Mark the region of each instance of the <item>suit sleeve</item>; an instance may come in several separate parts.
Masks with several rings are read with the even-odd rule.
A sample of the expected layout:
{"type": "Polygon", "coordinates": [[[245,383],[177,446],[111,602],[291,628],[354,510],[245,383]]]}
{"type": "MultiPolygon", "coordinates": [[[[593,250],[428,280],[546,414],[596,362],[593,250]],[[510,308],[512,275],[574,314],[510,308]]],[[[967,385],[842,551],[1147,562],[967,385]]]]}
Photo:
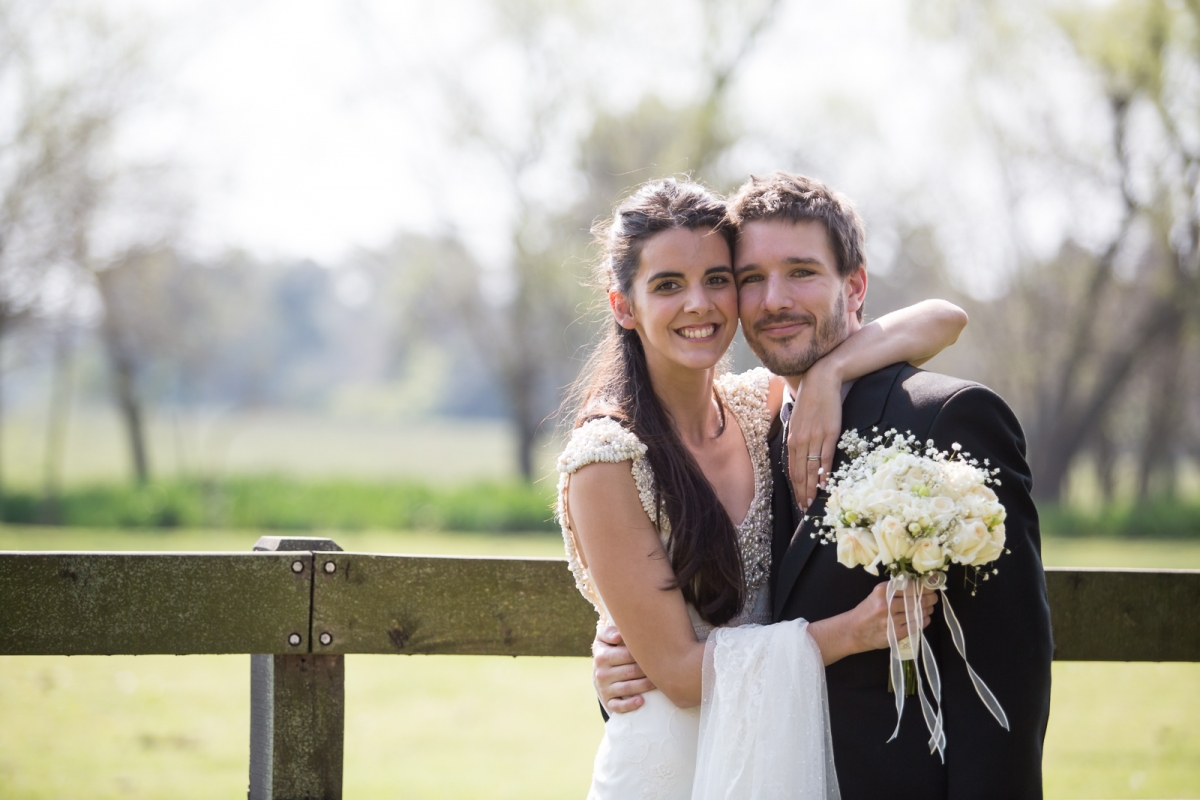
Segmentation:
{"type": "Polygon", "coordinates": [[[964,664],[944,626],[943,612],[938,610],[932,622],[942,628],[934,645],[943,677],[948,793],[950,800],[1042,797],[1041,760],[1049,708],[1053,649],[1037,512],[1030,495],[1032,479],[1025,457],[1025,438],[1015,415],[993,391],[977,385],[959,391],[942,406],[928,434],[940,450],[957,443],[974,458],[1000,470],[995,490],[1006,511],[1006,553],[986,569],[999,571],[971,587],[975,569],[953,566],[949,573],[947,595],[964,630],[967,655],[973,668],[992,690],[1008,716],[1010,731],[1004,731],[986,709],[972,686],[964,664]]]}

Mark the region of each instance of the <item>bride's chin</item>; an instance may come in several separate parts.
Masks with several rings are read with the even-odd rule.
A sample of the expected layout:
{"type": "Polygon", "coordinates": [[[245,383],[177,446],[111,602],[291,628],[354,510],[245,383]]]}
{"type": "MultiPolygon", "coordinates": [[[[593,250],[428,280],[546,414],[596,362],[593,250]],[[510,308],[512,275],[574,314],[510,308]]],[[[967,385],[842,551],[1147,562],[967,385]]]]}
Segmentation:
{"type": "Polygon", "coordinates": [[[724,354],[724,352],[714,357],[693,355],[689,357],[684,357],[668,358],[668,360],[674,367],[703,372],[713,369],[720,361],[724,354]]]}

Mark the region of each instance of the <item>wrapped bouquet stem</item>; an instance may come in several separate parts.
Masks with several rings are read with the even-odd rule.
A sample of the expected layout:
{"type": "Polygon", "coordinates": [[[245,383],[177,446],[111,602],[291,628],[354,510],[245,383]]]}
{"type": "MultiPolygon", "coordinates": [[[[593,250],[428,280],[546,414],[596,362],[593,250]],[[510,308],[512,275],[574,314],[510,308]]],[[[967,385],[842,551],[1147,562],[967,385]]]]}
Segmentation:
{"type": "Polygon", "coordinates": [[[890,741],[898,737],[906,696],[917,696],[930,735],[929,748],[943,758],[946,741],[941,704],[941,682],[938,666],[922,629],[921,595],[926,589],[940,592],[944,619],[956,649],[963,659],[976,692],[998,723],[1007,731],[1009,723],[1001,705],[967,660],[965,636],[946,593],[946,572],[953,563],[975,571],[976,579],[988,580],[997,570],[983,570],[1004,552],[1004,509],[990,485],[999,484],[985,459],[982,466],[954,445],[949,453],[936,450],[930,440],[922,450],[914,437],[890,431],[866,440],[855,431],[847,431],[839,444],[850,460],[830,477],[830,495],[822,522],[826,543],[836,542],[839,562],[850,568],[860,566],[876,576],[882,566],[890,577],[885,595],[889,608],[896,598],[902,598],[908,637],[898,638],[893,616],[889,616],[888,637],[890,652],[889,683],[895,695],[898,720],[890,741]]]}

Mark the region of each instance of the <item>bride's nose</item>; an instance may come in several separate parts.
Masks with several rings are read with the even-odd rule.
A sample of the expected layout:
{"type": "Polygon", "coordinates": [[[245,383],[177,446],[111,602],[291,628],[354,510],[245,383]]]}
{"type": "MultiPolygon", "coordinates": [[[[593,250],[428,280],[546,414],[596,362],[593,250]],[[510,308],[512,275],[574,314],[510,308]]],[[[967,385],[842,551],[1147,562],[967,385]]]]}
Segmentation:
{"type": "Polygon", "coordinates": [[[688,289],[685,296],[684,309],[685,313],[694,314],[702,314],[706,313],[713,308],[712,300],[702,286],[696,286],[688,289]]]}

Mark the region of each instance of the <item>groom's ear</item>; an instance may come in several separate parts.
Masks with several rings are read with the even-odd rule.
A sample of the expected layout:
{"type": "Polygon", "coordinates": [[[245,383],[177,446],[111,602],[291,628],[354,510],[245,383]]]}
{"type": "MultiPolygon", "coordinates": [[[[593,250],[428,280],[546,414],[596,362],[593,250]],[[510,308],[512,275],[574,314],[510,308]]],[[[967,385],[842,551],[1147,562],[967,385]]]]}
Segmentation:
{"type": "Polygon", "coordinates": [[[632,313],[631,307],[626,296],[619,292],[614,290],[609,292],[608,299],[615,318],[618,324],[622,327],[628,330],[633,330],[636,326],[636,321],[632,313]]]}
{"type": "Polygon", "coordinates": [[[848,312],[857,316],[862,319],[861,310],[865,303],[868,281],[866,267],[861,265],[845,278],[846,306],[848,312]]]}

